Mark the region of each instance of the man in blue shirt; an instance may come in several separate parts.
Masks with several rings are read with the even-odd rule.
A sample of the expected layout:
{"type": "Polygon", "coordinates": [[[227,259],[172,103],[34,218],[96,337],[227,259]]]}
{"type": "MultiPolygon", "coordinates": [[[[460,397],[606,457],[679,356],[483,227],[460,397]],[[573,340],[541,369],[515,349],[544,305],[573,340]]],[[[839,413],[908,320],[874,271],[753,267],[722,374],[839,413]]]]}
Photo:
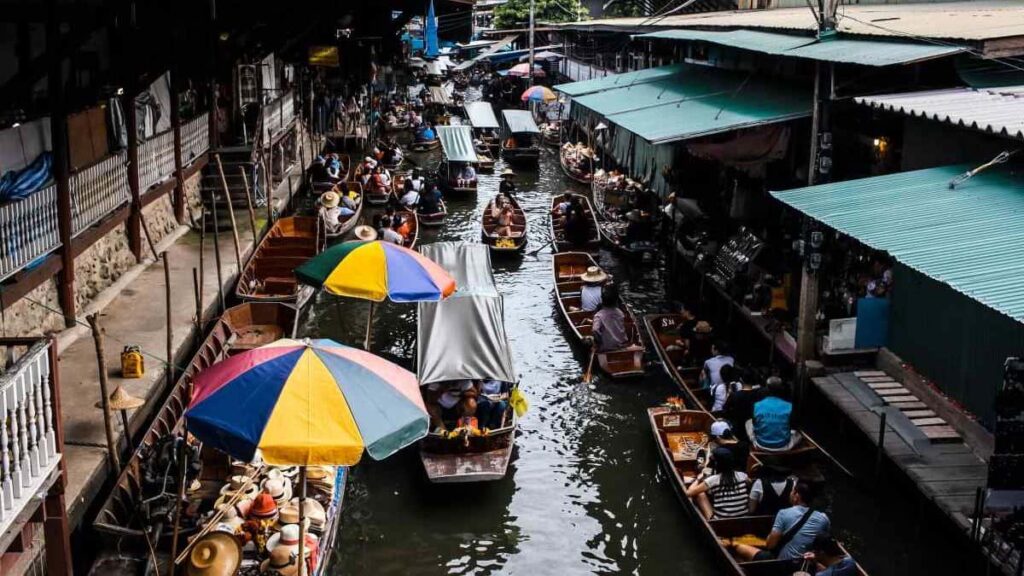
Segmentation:
{"type": "Polygon", "coordinates": [[[859,573],[856,561],[845,552],[836,540],[829,534],[819,534],[815,539],[811,547],[811,552],[805,555],[805,559],[813,559],[819,566],[815,576],[855,576],[859,573]]]}
{"type": "Polygon", "coordinates": [[[808,508],[813,495],[809,484],[800,480],[794,487],[790,496],[791,507],[780,510],[776,515],[771,532],[766,539],[764,549],[744,544],[733,544],[730,540],[724,543],[734,548],[737,557],[745,561],[758,560],[792,560],[803,559],[806,552],[810,552],[817,536],[830,532],[830,521],[827,515],[822,512],[808,508]]]}
{"type": "Polygon", "coordinates": [[[429,124],[424,124],[422,130],[418,132],[416,136],[416,140],[420,142],[428,142],[432,141],[436,138],[436,134],[432,128],[429,124]]]}
{"type": "Polygon", "coordinates": [[[748,435],[756,448],[768,451],[781,451],[789,449],[799,443],[802,439],[800,433],[791,429],[791,422],[792,404],[784,398],[785,394],[785,386],[779,382],[774,382],[767,386],[766,397],[754,404],[753,417],[744,424],[748,435]]]}

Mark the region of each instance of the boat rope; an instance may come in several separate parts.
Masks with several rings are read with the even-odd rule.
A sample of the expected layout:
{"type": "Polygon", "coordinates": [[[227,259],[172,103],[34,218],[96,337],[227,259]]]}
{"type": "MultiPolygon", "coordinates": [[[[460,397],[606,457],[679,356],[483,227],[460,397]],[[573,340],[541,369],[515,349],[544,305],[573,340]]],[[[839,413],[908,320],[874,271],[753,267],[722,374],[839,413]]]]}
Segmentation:
{"type": "Polygon", "coordinates": [[[949,183],[949,189],[954,189],[960,184],[968,180],[977,174],[993,166],[1005,163],[1015,154],[1020,150],[1016,150],[1012,152],[1004,151],[999,154],[990,161],[964,173],[952,179],[949,183]]]}

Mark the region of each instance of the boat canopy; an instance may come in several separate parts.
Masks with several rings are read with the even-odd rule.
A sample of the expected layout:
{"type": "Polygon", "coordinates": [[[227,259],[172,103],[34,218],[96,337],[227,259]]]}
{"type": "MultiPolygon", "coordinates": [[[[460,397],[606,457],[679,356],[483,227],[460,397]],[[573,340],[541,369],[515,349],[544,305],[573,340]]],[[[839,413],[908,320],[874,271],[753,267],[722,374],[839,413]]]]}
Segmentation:
{"type": "Polygon", "coordinates": [[[461,244],[450,242],[422,245],[419,252],[440,265],[455,278],[458,289],[456,293],[441,302],[423,302],[418,305],[417,370],[421,385],[446,381],[472,379],[493,379],[514,383],[517,379],[512,363],[512,356],[505,329],[503,299],[496,289],[493,279],[489,248],[482,244],[461,244]]]}
{"type": "Polygon", "coordinates": [[[503,117],[510,133],[522,133],[539,134],[540,130],[534,120],[530,111],[522,110],[507,109],[502,111],[503,117]]]}
{"type": "Polygon", "coordinates": [[[473,128],[480,129],[495,129],[500,127],[499,123],[490,103],[485,101],[465,102],[464,107],[471,124],[473,128]]]}
{"type": "Polygon", "coordinates": [[[431,99],[434,104],[447,105],[451,104],[447,93],[443,87],[439,86],[428,86],[428,92],[431,99]]]}
{"type": "Polygon", "coordinates": [[[451,162],[476,162],[478,158],[473,143],[472,132],[472,128],[468,126],[456,126],[440,125],[435,127],[446,158],[451,162]]]}

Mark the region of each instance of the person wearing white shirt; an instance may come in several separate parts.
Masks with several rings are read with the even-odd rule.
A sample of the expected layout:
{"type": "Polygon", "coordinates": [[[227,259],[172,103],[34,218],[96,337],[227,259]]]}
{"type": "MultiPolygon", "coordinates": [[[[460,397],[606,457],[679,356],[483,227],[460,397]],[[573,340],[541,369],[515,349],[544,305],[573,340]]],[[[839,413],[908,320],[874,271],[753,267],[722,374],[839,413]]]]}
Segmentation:
{"type": "Polygon", "coordinates": [[[728,353],[727,346],[722,342],[717,342],[712,345],[711,349],[712,357],[705,361],[700,378],[704,388],[710,388],[723,383],[720,371],[722,366],[735,364],[734,358],[728,353]]]}

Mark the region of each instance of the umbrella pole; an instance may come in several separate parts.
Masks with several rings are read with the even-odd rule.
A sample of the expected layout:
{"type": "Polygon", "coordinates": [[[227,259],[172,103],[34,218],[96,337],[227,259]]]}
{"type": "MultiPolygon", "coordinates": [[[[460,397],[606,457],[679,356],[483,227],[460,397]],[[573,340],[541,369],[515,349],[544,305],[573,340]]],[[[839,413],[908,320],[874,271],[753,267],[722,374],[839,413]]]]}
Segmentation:
{"type": "Polygon", "coordinates": [[[304,520],[304,505],[306,498],[306,466],[299,467],[299,506],[298,514],[299,532],[298,551],[299,571],[298,576],[305,576],[307,564],[304,553],[306,530],[304,520]]]}
{"type": "Polygon", "coordinates": [[[369,351],[370,347],[371,337],[372,323],[373,319],[375,302],[371,300],[364,342],[364,349],[369,351]]]}

